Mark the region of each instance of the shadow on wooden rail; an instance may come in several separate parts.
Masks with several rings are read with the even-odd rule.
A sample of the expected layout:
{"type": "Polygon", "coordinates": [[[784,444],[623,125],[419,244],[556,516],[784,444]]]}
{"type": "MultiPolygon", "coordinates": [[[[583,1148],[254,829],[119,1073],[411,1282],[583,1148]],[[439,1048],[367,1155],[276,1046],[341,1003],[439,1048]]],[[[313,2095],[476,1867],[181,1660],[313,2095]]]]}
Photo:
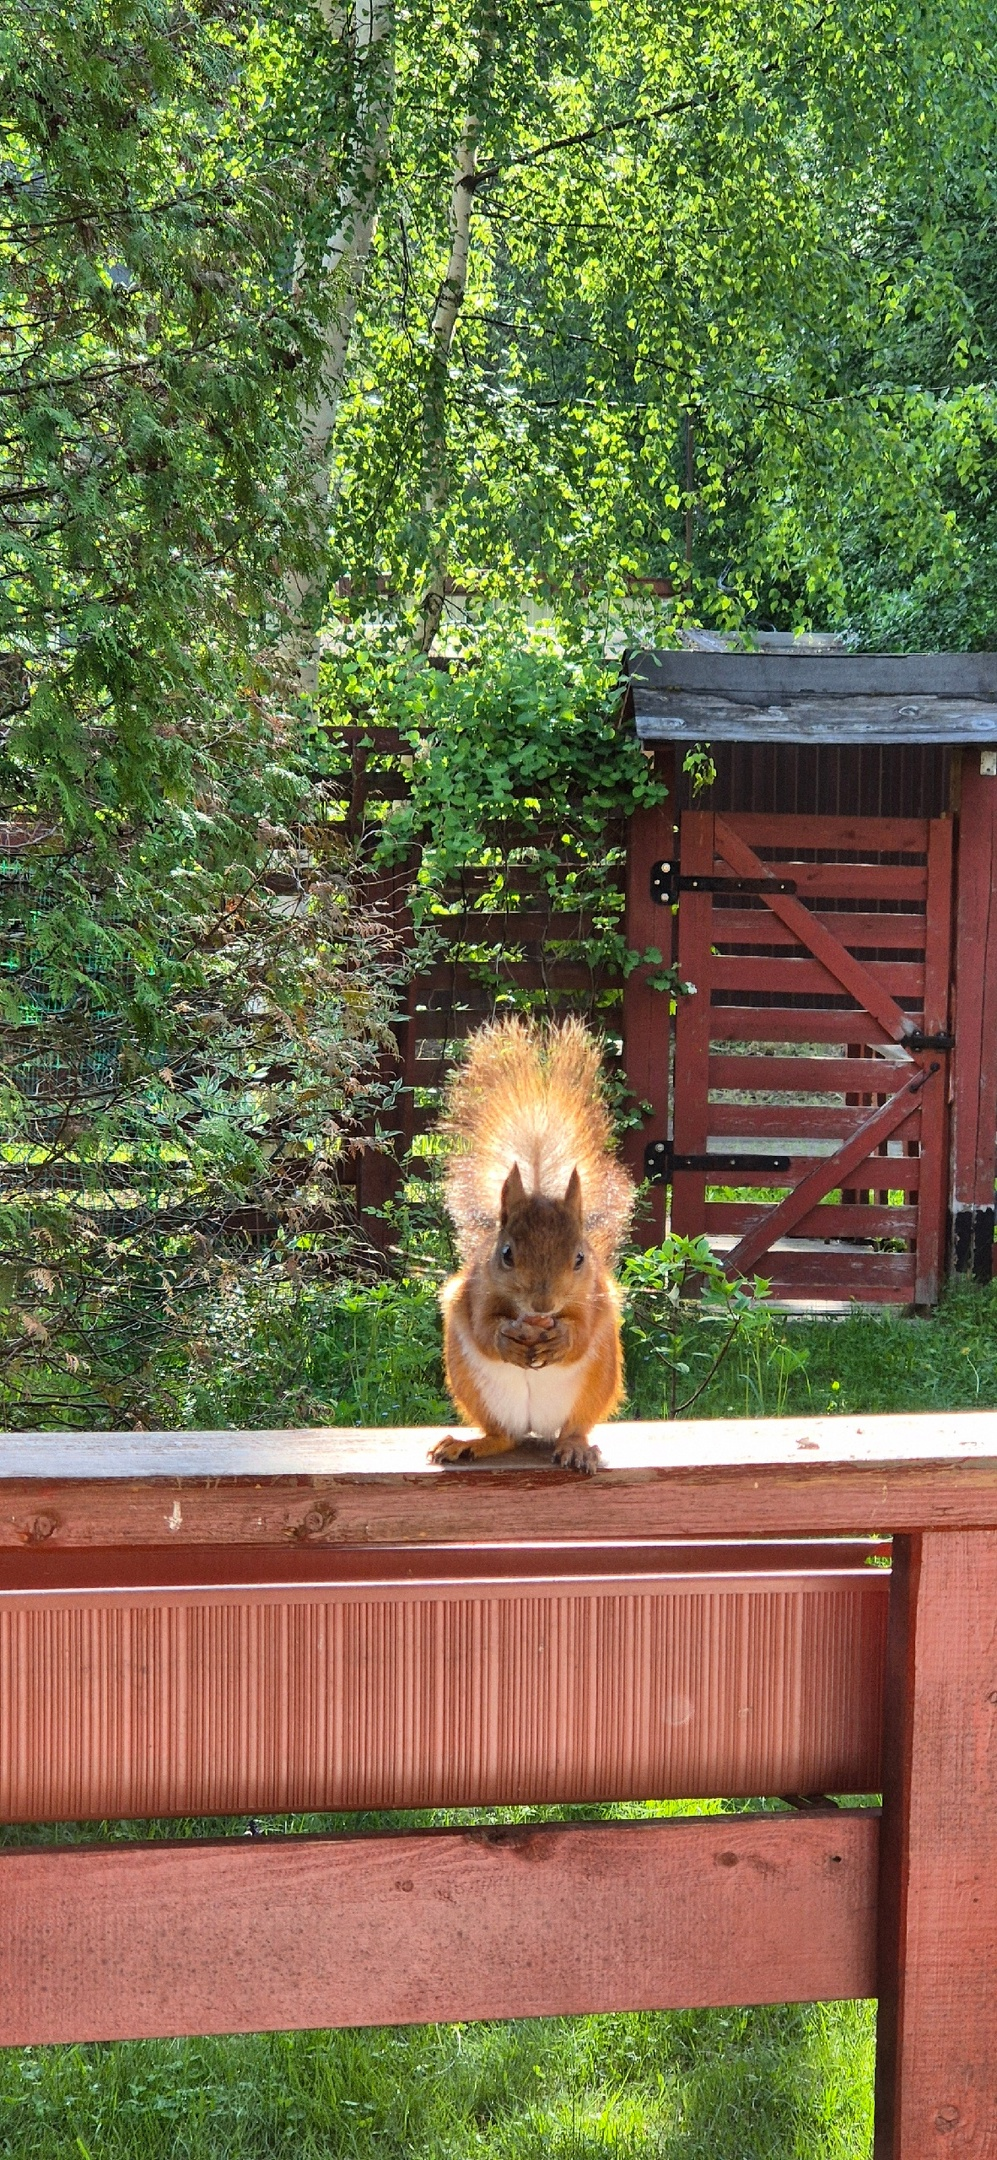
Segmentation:
{"type": "Polygon", "coordinates": [[[992,2014],[997,1945],[997,1418],[973,1416],[612,1427],[601,1437],[606,1468],[591,1481],[553,1470],[537,1453],[466,1471],[430,1467],[431,1432],[13,1435],[0,1440],[0,1815],[5,1821],[643,1797],[883,1792],[883,1808],[824,1805],[734,1816],[339,1837],[10,1848],[0,1853],[0,2040],[24,2042],[879,1995],[876,2160],[997,2151],[997,2073],[992,2014]]]}

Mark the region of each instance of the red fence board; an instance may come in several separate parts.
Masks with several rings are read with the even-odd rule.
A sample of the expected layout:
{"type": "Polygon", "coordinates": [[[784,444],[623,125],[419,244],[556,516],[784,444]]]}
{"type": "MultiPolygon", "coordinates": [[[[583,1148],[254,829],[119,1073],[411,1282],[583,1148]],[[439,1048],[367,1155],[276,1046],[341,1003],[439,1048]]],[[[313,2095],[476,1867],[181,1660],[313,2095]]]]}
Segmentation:
{"type": "MultiPolygon", "coordinates": [[[[622,1008],[624,1067],[628,1086],[641,1110],[640,1121],[626,1133],[622,1152],[639,1183],[644,1179],[644,1144],[667,1133],[669,1112],[669,1019],[667,994],[653,984],[661,979],[659,967],[652,963],[633,967],[625,982],[622,1008]]],[[[674,757],[669,751],[658,751],[655,762],[656,776],[670,788],[666,802],[653,811],[636,811],[630,819],[627,851],[625,932],[628,947],[633,953],[659,952],[663,969],[670,969],[674,955],[674,918],[670,909],[658,905],[652,896],[651,880],[656,861],[671,858],[674,850],[674,757]]],[[[649,1243],[661,1240],[665,1226],[664,1191],[651,1187],[641,1230],[649,1243]]]]}
{"type": "Polygon", "coordinates": [[[972,1268],[980,1279],[990,1280],[993,1267],[995,1153],[997,1149],[997,777],[982,770],[982,759],[969,749],[962,756],[956,885],[957,889],[954,1011],[956,1044],[953,1065],[951,1158],[949,1176],[954,1256],[959,1268],[972,1268]]]}
{"type": "MultiPolygon", "coordinates": [[[[813,908],[812,913],[816,923],[850,947],[898,949],[923,954],[925,927],[923,909],[920,913],[859,914],[843,908],[835,911],[813,908]]],[[[752,909],[717,906],[714,919],[717,930],[717,941],[723,944],[741,943],[794,948],[797,942],[790,929],[760,902],[752,909]]]]}
{"type": "Polygon", "coordinates": [[[800,1094],[834,1091],[853,1096],[892,1094],[911,1075],[907,1059],[895,1063],[883,1058],[784,1057],[730,1056],[713,1053],[709,1062],[709,1089],[795,1093],[800,1094]]]}
{"type": "MultiPolygon", "coordinates": [[[[873,1204],[844,1204],[824,1203],[802,1219],[793,1232],[798,1238],[827,1237],[883,1239],[909,1239],[916,1233],[917,1212],[914,1208],[873,1204]]],[[[748,1202],[706,1202],[707,1234],[740,1234],[762,1218],[763,1209],[748,1202]]]]}
{"type": "MultiPolygon", "coordinates": [[[[849,994],[830,971],[808,957],[782,959],[755,954],[729,957],[723,953],[721,941],[719,954],[711,970],[711,987],[722,990],[746,989],[775,993],[815,993],[821,996],[849,994]]],[[[920,998],[924,982],[924,968],[913,963],[864,961],[862,965],[873,979],[897,998],[920,998]]],[[[717,932],[715,917],[711,934],[714,945],[722,934],[717,932]]]]}
{"type": "Polygon", "coordinates": [[[777,1246],[758,1262],[757,1273],[769,1282],[773,1295],[791,1298],[811,1296],[862,1304],[875,1302],[912,1303],[915,1292],[915,1261],[911,1254],[872,1252],[860,1249],[849,1251],[809,1251],[777,1246]]]}
{"type": "Polygon", "coordinates": [[[344,1839],[266,1839],[0,1852],[0,2045],[224,2032],[460,2020],[865,1996],[874,1992],[877,1817],[871,1810],[806,1817],[750,1816],[572,1827],[552,1826],[344,1839]]]}
{"type": "Polygon", "coordinates": [[[843,1046],[851,1044],[882,1046],[890,1040],[882,1026],[866,1013],[853,1010],[811,1008],[794,1009],[783,1003],[753,1005],[747,1002],[749,992],[742,993],[746,1002],[712,1006],[709,1018],[710,1043],[749,1042],[807,1044],[825,1042],[843,1046]]]}
{"type": "MultiPolygon", "coordinates": [[[[870,1105],[822,1107],[813,1104],[721,1103],[710,1101],[710,1134],[719,1141],[736,1135],[750,1135],[752,1145],[790,1138],[799,1142],[818,1139],[845,1140],[858,1130],[869,1114],[870,1105]]],[[[882,1094],[887,1101],[898,1091],[883,1089],[882,1094]]],[[[902,1132],[911,1121],[907,1120],[897,1129],[902,1132]]]]}
{"type": "MultiPolygon", "coordinates": [[[[831,847],[841,855],[853,853],[860,862],[882,853],[926,856],[928,820],[920,818],[861,816],[851,818],[838,816],[810,815],[791,812],[793,850],[825,850],[831,847]],[[833,838],[829,839],[828,828],[833,825],[833,838]]],[[[752,848],[773,848],[782,856],[785,850],[785,813],[739,810],[737,814],[738,829],[752,848]]]]}

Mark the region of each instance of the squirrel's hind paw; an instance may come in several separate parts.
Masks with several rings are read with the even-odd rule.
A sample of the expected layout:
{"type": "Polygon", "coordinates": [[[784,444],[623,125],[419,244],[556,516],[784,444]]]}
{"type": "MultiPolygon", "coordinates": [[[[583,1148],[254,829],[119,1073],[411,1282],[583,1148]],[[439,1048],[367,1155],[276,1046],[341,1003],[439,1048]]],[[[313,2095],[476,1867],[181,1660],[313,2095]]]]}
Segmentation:
{"type": "Polygon", "coordinates": [[[513,1450],[517,1444],[514,1439],[503,1435],[458,1433],[446,1435],[429,1450],[429,1461],[441,1464],[471,1461],[513,1450]]]}
{"type": "Polygon", "coordinates": [[[592,1475],[602,1466],[602,1460],[598,1447],[589,1441],[583,1434],[562,1434],[555,1444],[553,1452],[553,1460],[556,1465],[592,1475]]]}
{"type": "Polygon", "coordinates": [[[435,1463],[451,1463],[472,1460],[474,1455],[473,1441],[462,1435],[448,1434],[432,1446],[429,1452],[429,1461],[435,1463]]]}

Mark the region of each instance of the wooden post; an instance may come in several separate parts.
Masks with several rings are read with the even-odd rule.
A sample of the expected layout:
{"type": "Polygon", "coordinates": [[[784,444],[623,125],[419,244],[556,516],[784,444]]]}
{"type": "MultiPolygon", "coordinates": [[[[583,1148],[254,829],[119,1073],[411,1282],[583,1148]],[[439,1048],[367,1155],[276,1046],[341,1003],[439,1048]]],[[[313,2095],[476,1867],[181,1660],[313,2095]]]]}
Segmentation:
{"type": "MultiPolygon", "coordinates": [[[[922,1093],[920,1131],[921,1183],[919,1188],[916,1245],[915,1305],[924,1311],[937,1304],[940,1278],[944,1270],[946,1233],[945,1214],[948,1090],[944,1051],[936,1057],[941,1069],[929,1078],[922,1093]]],[[[928,846],[923,1029],[926,1035],[946,1035],[949,1023],[952,922],[952,821],[947,818],[930,821],[928,846]]],[[[929,1070],[935,1060],[929,1052],[926,1060],[929,1070]]]]}
{"type": "MultiPolygon", "coordinates": [[[[677,952],[682,982],[690,987],[678,1002],[675,1035],[676,1084],[673,1131],[676,1153],[696,1156],[707,1152],[710,1122],[709,1075],[711,992],[709,963],[714,932],[713,895],[707,890],[684,893],[678,920],[677,952]]],[[[715,816],[707,809],[683,814],[680,832],[680,858],[683,875],[711,876],[715,866],[715,816]]],[[[705,1234],[707,1179],[702,1171],[677,1171],[672,1182],[672,1224],[681,1235],[694,1237],[705,1234]]]]}
{"type": "MultiPolygon", "coordinates": [[[[404,1010],[392,1025],[398,1052],[385,1051],[377,1061],[377,1077],[388,1088],[397,1078],[402,1081],[392,1107],[385,1112],[384,1125],[395,1137],[381,1147],[370,1144],[362,1148],[355,1157],[356,1212],[363,1235],[374,1249],[386,1254],[397,1236],[396,1228],[385,1211],[400,1191],[403,1160],[412,1143],[412,1112],[417,1023],[415,1007],[416,986],[411,978],[399,994],[404,1010]]],[[[407,891],[416,867],[411,859],[391,869],[365,875],[361,890],[363,903],[392,927],[404,948],[411,944],[412,930],[407,891]]]]}
{"type": "Polygon", "coordinates": [[[894,1541],[884,1758],[885,1766],[879,1929],[879,2011],[875,2160],[930,2160],[967,2155],[989,2160],[997,2153],[997,1903],[997,1530],[929,1531],[894,1541]]]}
{"type": "MultiPolygon", "coordinates": [[[[645,1178],[644,1149],[648,1141],[668,1136],[670,1024],[668,993],[652,988],[649,979],[659,971],[654,965],[636,967],[625,984],[623,1017],[624,1065],[628,1087],[637,1100],[651,1105],[647,1117],[627,1134],[623,1152],[638,1183],[645,1178]]],[[[663,968],[672,965],[675,920],[670,909],[656,902],[651,895],[651,873],[656,862],[672,858],[677,842],[675,823],[674,759],[670,750],[656,752],[655,775],[670,788],[666,803],[632,813],[628,835],[626,930],[628,947],[642,953],[653,947],[661,953],[663,968]]],[[[648,1207],[636,1227],[636,1235],[650,1245],[664,1236],[665,1190],[660,1186],[649,1189],[648,1207]]]]}
{"type": "Polygon", "coordinates": [[[995,1156],[997,1152],[997,769],[996,753],[973,746],[962,751],[957,868],[955,958],[955,1048],[953,1058],[951,1173],[951,1264],[958,1272],[972,1271],[979,1281],[990,1281],[993,1270],[995,1156]]]}

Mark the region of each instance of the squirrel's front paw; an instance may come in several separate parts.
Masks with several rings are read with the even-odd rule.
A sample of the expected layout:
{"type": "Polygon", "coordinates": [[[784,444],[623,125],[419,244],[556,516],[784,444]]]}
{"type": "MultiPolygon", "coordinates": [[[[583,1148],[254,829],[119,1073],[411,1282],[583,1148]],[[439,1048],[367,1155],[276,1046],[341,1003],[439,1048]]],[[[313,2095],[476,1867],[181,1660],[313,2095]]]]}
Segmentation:
{"type": "Polygon", "coordinates": [[[547,1364],[562,1359],[570,1348],[570,1329],[563,1320],[552,1315],[531,1315],[501,1322],[497,1331],[497,1349],[503,1360],[531,1369],[543,1369],[547,1364]]]}
{"type": "Polygon", "coordinates": [[[599,1450],[584,1434],[568,1433],[561,1435],[554,1446],[553,1460],[556,1465],[573,1469],[592,1476],[601,1466],[602,1459],[599,1450]]]}
{"type": "Polygon", "coordinates": [[[533,1368],[537,1361],[537,1352],[535,1342],[525,1341],[512,1333],[500,1330],[496,1349],[503,1362],[529,1369],[533,1368]]]}

